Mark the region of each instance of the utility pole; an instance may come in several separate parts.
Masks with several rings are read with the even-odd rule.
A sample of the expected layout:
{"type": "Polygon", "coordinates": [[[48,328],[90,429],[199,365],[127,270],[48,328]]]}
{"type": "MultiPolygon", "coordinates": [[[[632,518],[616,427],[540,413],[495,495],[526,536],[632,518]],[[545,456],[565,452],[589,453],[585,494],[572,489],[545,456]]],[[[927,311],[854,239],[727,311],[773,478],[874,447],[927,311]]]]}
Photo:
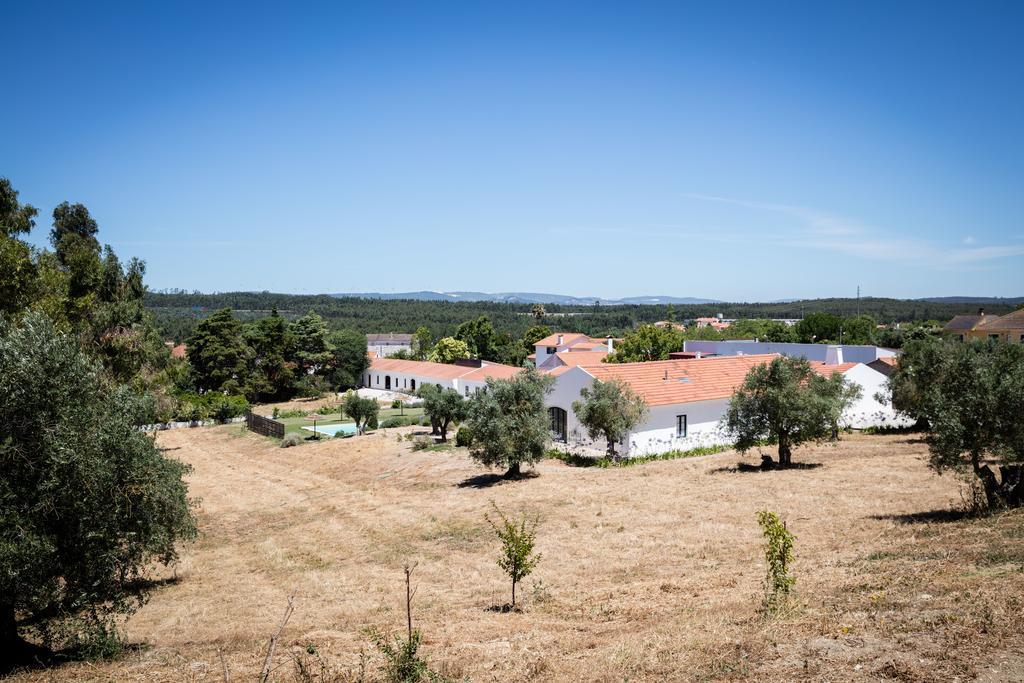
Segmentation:
{"type": "Polygon", "coordinates": [[[856,307],[858,317],[860,314],[860,310],[859,306],[860,302],[860,287],[858,284],[857,289],[857,303],[856,307]]]}

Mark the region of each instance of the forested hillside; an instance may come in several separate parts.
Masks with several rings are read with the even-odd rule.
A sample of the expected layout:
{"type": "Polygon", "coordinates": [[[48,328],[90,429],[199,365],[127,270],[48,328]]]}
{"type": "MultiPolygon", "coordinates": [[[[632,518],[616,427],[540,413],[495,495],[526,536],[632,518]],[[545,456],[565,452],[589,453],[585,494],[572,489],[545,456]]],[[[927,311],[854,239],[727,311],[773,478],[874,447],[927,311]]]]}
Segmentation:
{"type": "MultiPolygon", "coordinates": [[[[153,311],[166,337],[184,340],[199,320],[222,308],[231,308],[242,319],[265,317],[275,306],[283,317],[293,319],[311,311],[320,314],[332,329],[350,328],[365,332],[412,332],[424,325],[438,338],[452,334],[460,323],[487,314],[497,331],[520,337],[533,323],[531,305],[487,302],[454,302],[337,298],[326,295],[294,295],[263,292],[212,293],[151,293],[146,294],[146,306],[153,311]]],[[[621,335],[642,323],[670,319],[678,321],[721,313],[725,318],[800,318],[813,312],[826,312],[845,317],[868,314],[881,323],[930,320],[945,321],[957,314],[973,312],[977,304],[951,303],[881,298],[835,298],[776,303],[735,303],[653,306],[649,305],[573,306],[547,305],[545,325],[596,335],[621,335]]],[[[998,304],[985,306],[988,312],[1000,314],[1012,311],[1011,305],[998,304]]]]}

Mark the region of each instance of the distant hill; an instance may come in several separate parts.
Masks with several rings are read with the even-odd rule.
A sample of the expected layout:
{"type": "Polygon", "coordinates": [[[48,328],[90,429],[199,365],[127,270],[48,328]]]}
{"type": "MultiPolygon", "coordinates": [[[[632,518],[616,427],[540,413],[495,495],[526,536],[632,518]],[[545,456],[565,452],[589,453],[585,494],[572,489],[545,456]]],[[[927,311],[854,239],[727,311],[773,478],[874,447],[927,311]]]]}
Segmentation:
{"type": "Polygon", "coordinates": [[[946,297],[933,297],[918,299],[920,300],[935,303],[961,304],[1003,306],[1014,306],[1024,303],[1024,297],[983,297],[961,296],[950,296],[946,297]]]}
{"type": "Polygon", "coordinates": [[[329,295],[338,298],[357,298],[391,300],[490,302],[524,304],[591,305],[597,302],[603,305],[638,305],[695,304],[723,303],[715,299],[658,295],[609,299],[598,297],[580,297],[546,293],[512,292],[491,293],[467,291],[439,292],[435,291],[416,291],[412,292],[389,293],[373,292],[337,293],[329,295]]]}

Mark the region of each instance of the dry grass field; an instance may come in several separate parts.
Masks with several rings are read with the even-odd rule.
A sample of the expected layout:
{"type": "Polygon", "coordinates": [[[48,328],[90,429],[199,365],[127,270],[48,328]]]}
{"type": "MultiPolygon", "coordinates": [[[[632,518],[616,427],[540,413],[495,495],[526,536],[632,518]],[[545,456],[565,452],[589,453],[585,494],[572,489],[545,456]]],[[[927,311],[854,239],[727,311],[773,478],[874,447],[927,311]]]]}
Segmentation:
{"type": "Polygon", "coordinates": [[[539,465],[537,478],[489,485],[463,451],[415,452],[394,437],[412,428],[285,449],[233,426],[163,432],[158,439],[169,455],[192,463],[191,491],[198,499],[201,537],[185,550],[174,575],[124,627],[136,649],[118,661],[23,673],[15,680],[223,681],[222,651],[233,681],[255,679],[289,593],[296,591],[296,606],[276,654],[274,680],[296,680],[295,659],[311,644],[334,671],[355,677],[363,665],[371,679],[379,663],[363,629],[403,629],[403,562],[416,562],[414,620],[424,635],[423,656],[444,673],[475,681],[797,680],[1018,681],[1024,678],[1024,519],[1020,511],[977,520],[944,513],[962,506],[958,481],[927,470],[924,445],[906,436],[845,436],[841,443],[799,449],[793,459],[821,467],[771,473],[741,473],[727,470],[741,458],[733,452],[619,469],[574,468],[552,460],[539,465]],[[508,601],[508,586],[495,563],[497,544],[483,518],[492,500],[508,512],[534,511],[542,516],[538,545],[544,559],[523,587],[524,611],[504,614],[490,608],[508,601]],[[766,508],[779,512],[796,536],[796,597],[789,613],[767,620],[759,612],[764,566],[756,511],[766,508]]]}

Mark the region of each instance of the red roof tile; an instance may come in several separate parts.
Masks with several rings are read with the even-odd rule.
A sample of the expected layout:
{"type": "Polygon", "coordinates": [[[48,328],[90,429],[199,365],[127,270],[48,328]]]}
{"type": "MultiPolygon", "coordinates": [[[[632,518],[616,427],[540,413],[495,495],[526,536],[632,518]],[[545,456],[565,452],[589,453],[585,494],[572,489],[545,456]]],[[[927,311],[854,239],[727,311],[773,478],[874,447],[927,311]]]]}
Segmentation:
{"type": "Polygon", "coordinates": [[[619,379],[624,381],[651,406],[664,405],[728,398],[743,381],[750,369],[758,365],[771,361],[777,354],[750,355],[616,364],[606,363],[581,367],[597,379],[604,381],[619,379]]]}

